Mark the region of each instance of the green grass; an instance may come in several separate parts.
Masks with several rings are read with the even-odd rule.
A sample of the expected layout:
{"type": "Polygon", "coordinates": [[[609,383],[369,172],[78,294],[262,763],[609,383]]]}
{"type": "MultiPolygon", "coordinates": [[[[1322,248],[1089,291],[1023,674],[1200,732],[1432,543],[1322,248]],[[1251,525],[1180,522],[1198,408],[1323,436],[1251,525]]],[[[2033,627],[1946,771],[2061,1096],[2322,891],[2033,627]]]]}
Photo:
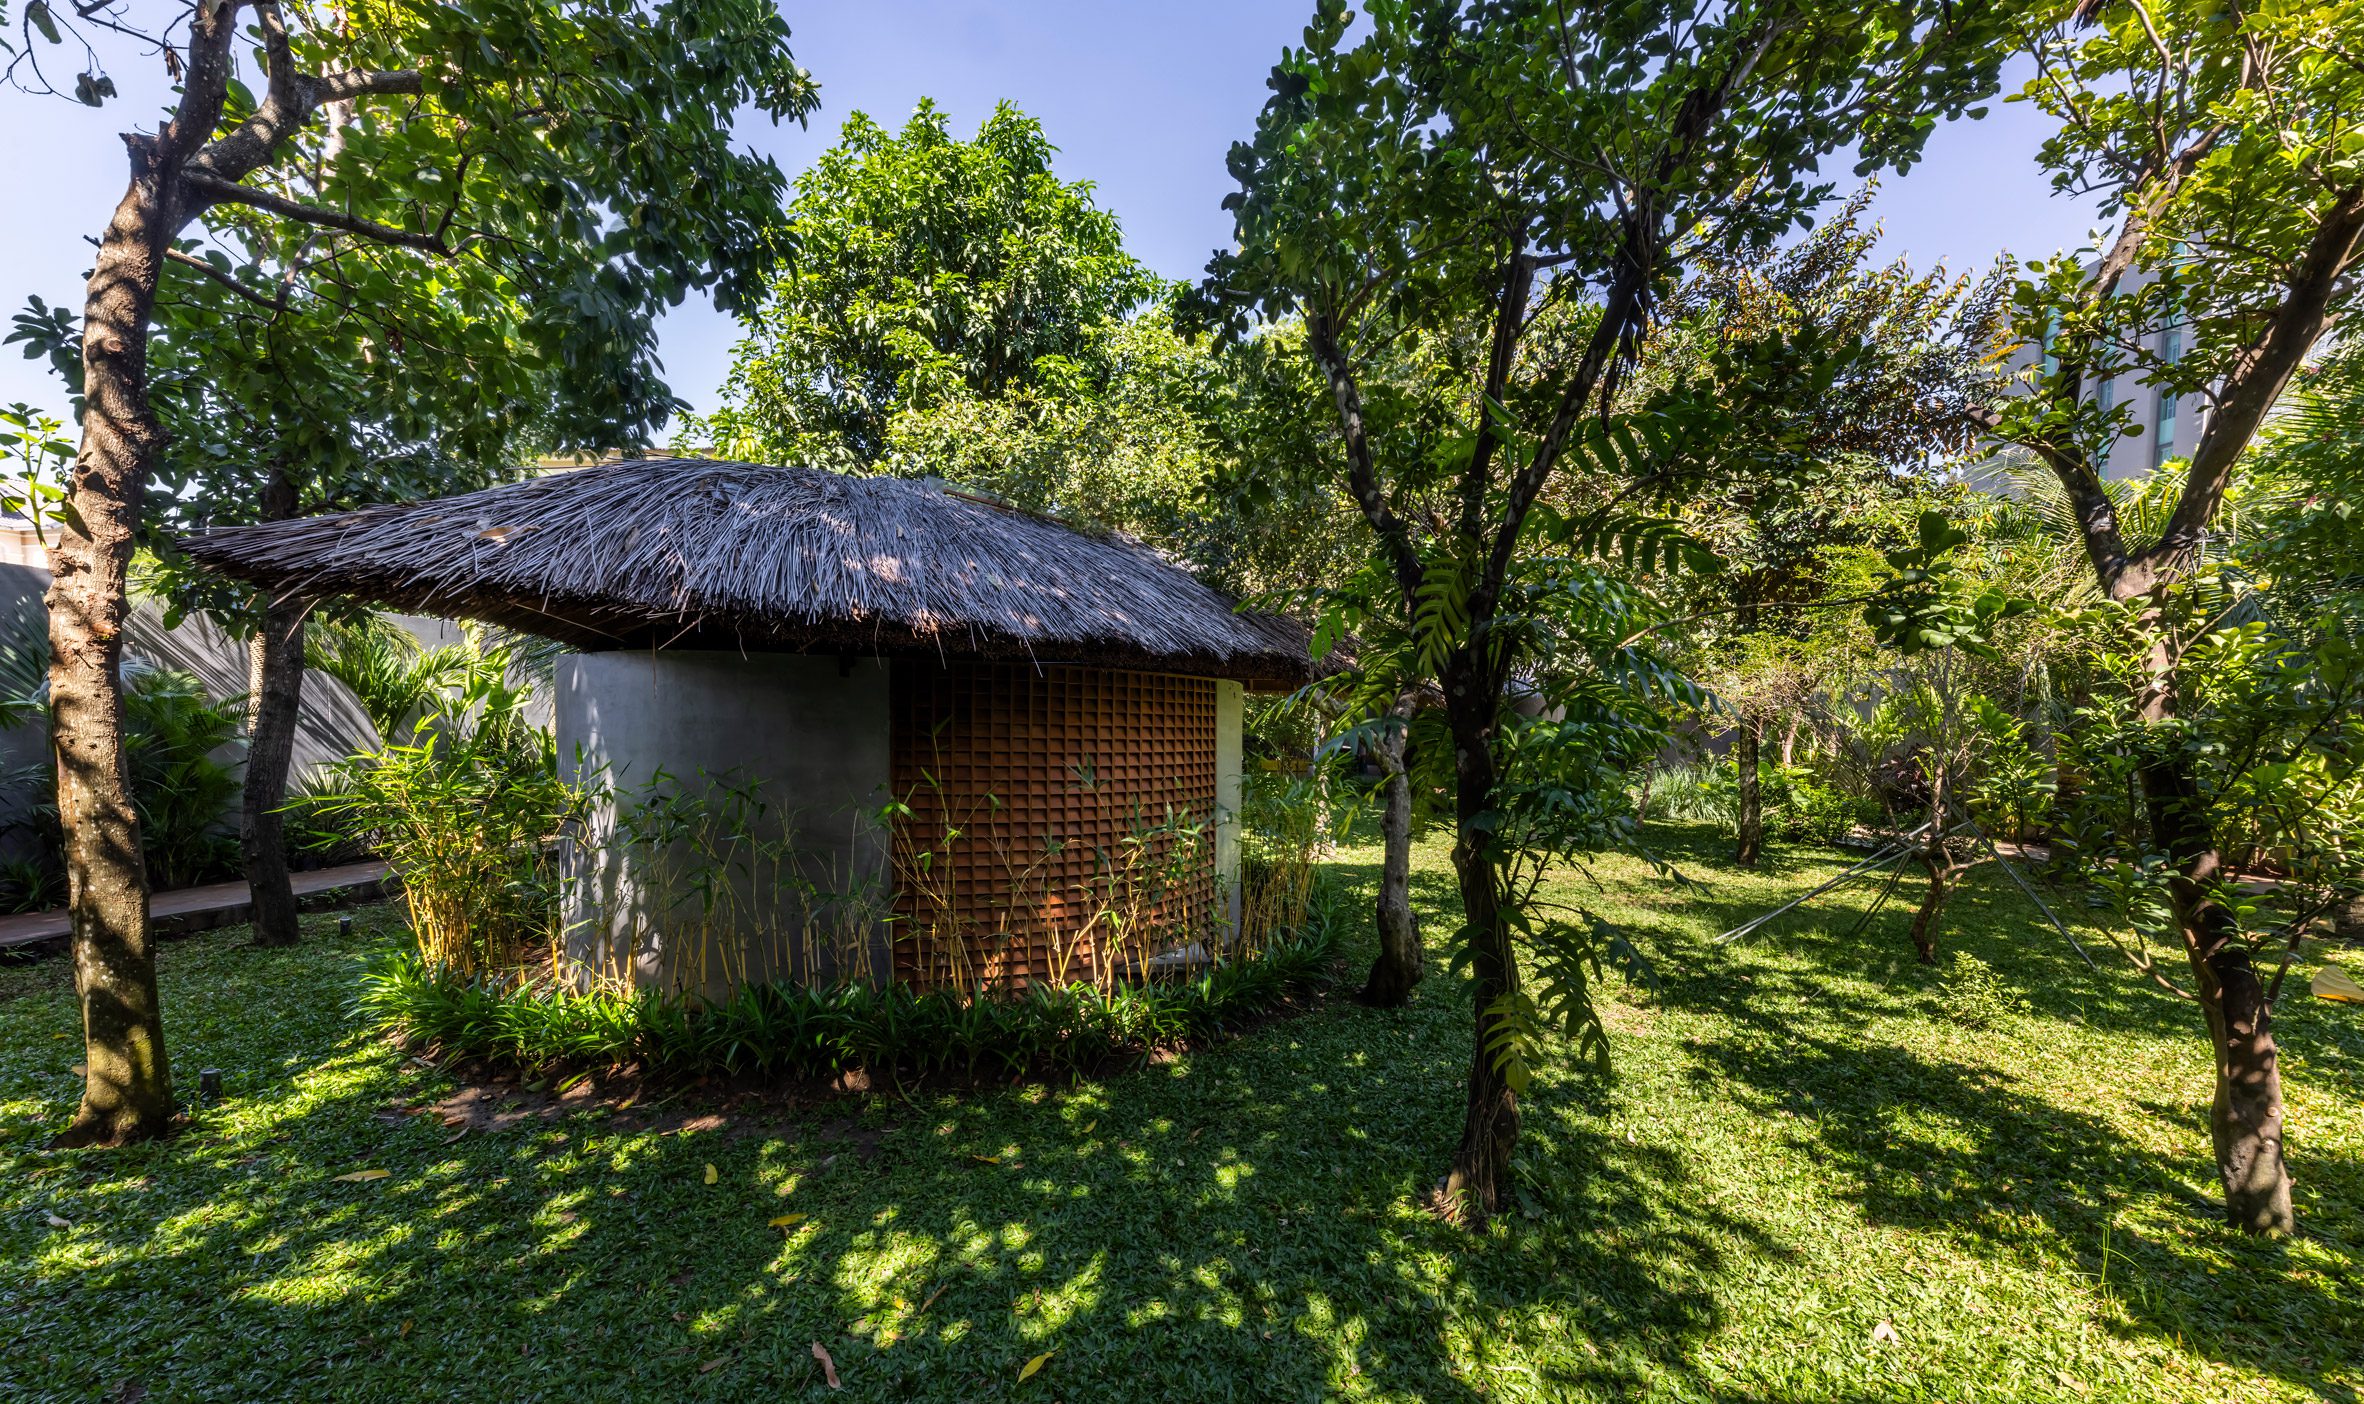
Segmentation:
{"type": "MultiPolygon", "coordinates": [[[[1564,892],[1633,925],[1665,977],[1657,998],[1626,990],[1609,1011],[1619,1078],[1602,1088],[1565,1066],[1544,1069],[1528,1104],[1518,1209],[1473,1239],[1418,1208],[1456,1130],[1467,1004],[1441,975],[1403,1012],[1337,1002],[1170,1062],[1100,1081],[735,1112],[661,1135],[679,1116],[576,1112],[456,1139],[433,1118],[399,1115],[454,1086],[363,1029],[347,1011],[365,965],[401,936],[382,908],[343,941],[320,919],[296,952],[253,951],[228,932],[168,944],[162,972],[177,1068],[222,1067],[233,1098],[174,1144],[113,1153],[44,1153],[75,1095],[70,967],[58,960],[0,970],[0,1399],[190,1399],[1245,1399],[2191,1400],[2352,1399],[2364,1382],[2364,1025],[2355,1009],[2290,996],[2281,1015],[2303,1236],[2283,1244],[2246,1241],[2216,1224],[2203,1121],[2209,1071],[2194,1012],[2117,974],[2097,983],[2009,896],[1980,880],[1957,903],[1948,940],[1993,964],[2033,1009],[1984,1032],[1948,1021],[1903,938],[1903,910],[1845,934],[1868,889],[1821,902],[1748,946],[1712,948],[1710,935],[1834,868],[1828,854],[1784,853],[1760,876],[1724,870],[1701,830],[1653,831],[1699,888],[1681,889],[1622,859],[1564,892]],[[812,1343],[831,1352],[845,1390],[826,1389],[812,1343]]],[[[1432,934],[1451,898],[1443,849],[1424,846],[1417,875],[1432,934]]],[[[1342,866],[1367,883],[1376,855],[1359,850],[1342,866]]]]}

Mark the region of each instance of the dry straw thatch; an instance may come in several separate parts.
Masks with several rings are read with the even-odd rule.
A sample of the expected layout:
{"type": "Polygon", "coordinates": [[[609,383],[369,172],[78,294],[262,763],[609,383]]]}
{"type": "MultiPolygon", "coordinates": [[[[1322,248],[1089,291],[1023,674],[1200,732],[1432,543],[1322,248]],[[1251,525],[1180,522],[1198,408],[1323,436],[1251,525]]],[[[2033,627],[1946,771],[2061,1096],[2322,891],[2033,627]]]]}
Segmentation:
{"type": "Polygon", "coordinates": [[[668,647],[778,649],[1089,662],[1292,686],[1310,673],[1305,631],[1290,620],[1235,612],[1233,602],[1136,540],[1096,535],[928,483],[729,462],[661,459],[611,462],[454,497],[204,533],[182,542],[191,557],[282,595],[347,595],[410,611],[475,618],[589,648],[668,647]]]}

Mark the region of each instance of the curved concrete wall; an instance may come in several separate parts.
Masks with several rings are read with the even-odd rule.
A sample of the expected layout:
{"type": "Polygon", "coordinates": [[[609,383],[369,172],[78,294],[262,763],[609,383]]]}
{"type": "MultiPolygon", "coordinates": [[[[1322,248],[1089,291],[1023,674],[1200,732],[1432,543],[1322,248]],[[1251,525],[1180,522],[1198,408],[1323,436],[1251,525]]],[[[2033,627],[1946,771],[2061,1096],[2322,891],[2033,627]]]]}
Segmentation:
{"type": "Polygon", "coordinates": [[[746,982],[887,977],[892,968],[883,916],[892,906],[889,848],[874,816],[890,797],[888,667],[880,660],[781,654],[666,651],[568,655],[558,660],[553,720],[562,767],[613,790],[614,802],[595,808],[586,836],[567,853],[566,947],[586,975],[719,996],[746,982]],[[722,822],[746,805],[733,793],[762,805],[741,826],[722,822]]]}

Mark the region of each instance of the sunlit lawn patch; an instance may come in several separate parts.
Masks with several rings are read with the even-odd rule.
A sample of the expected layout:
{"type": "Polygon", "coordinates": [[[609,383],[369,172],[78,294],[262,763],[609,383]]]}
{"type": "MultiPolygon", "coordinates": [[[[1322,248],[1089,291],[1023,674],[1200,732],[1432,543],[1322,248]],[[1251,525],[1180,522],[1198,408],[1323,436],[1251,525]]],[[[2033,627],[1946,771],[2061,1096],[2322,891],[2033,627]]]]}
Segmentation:
{"type": "MultiPolygon", "coordinates": [[[[2363,1388],[2364,1036],[2355,1010],[2294,998],[2282,1012],[2303,1238],[2282,1245],[2245,1242],[2215,1225],[2205,1136],[2206,1052],[2188,1010],[2116,976],[2097,984],[2003,892],[1973,883],[1952,912],[1958,944],[1993,964],[2034,1006],[2016,1025],[1972,1031],[1947,1018],[1891,911],[1853,938],[1844,894],[1731,949],[1706,938],[1834,866],[1821,854],[1784,854],[1762,875],[1724,870],[1700,833],[1656,833],[1701,890],[1675,892],[1637,863],[1609,862],[1586,902],[1636,926],[1665,983],[1610,1010],[1620,1078],[1606,1089],[1552,1067],[1529,1104],[1519,1207],[1474,1242],[1417,1207],[1452,1143],[1467,1010],[1441,978],[1400,1013],[1334,1003],[1167,1063],[1098,1081],[644,1124],[602,1106],[466,1135],[401,1111],[448,1095],[451,1081],[362,1031],[348,1011],[363,965],[400,936],[381,908],[342,943],[323,919],[296,952],[257,952],[222,932],[165,947],[165,1005],[182,1086],[220,1066],[232,1099],[172,1146],[68,1157],[39,1149],[73,1104],[70,967],[55,959],[0,973],[0,1398],[107,1399],[133,1380],[152,1398],[759,1399],[826,1396],[818,1342],[853,1398],[2304,1399],[2363,1388]]],[[[1449,867],[1433,845],[1416,873],[1431,934],[1448,930],[1449,867]]],[[[1376,855],[1353,851],[1347,869],[1367,881],[1376,855]]]]}

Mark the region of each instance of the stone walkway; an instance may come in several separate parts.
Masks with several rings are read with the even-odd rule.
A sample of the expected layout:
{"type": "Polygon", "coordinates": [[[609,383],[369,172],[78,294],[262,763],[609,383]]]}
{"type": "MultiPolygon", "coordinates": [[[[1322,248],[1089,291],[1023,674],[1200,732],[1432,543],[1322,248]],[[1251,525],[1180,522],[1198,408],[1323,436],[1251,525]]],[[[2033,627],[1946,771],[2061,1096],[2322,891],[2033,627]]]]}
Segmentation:
{"type": "MultiPolygon", "coordinates": [[[[150,903],[152,931],[159,936],[184,934],[245,922],[251,917],[249,885],[240,881],[153,894],[150,903]]],[[[385,862],[372,861],[294,873],[291,880],[300,908],[313,909],[371,901],[386,895],[391,871],[385,862]]],[[[70,932],[68,913],[63,910],[0,917],[0,951],[63,940],[70,932]]]]}

